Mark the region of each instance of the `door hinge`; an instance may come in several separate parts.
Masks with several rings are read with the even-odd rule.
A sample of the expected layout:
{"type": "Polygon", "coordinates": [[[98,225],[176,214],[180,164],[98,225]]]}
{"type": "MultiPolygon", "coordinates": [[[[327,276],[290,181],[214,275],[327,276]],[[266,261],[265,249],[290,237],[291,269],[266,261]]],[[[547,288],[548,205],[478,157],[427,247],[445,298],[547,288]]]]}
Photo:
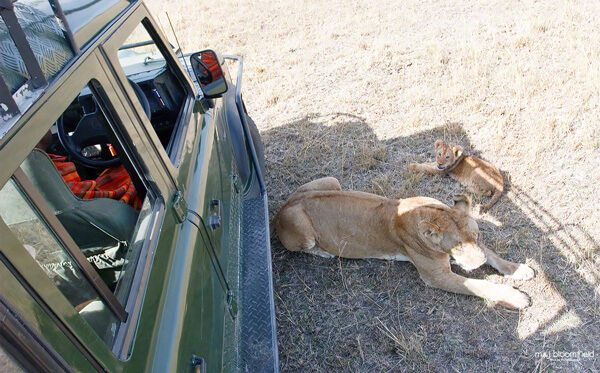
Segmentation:
{"type": "Polygon", "coordinates": [[[227,308],[233,320],[235,320],[237,315],[238,309],[237,302],[231,290],[230,289],[227,293],[226,298],[226,302],[227,308]]]}
{"type": "Polygon", "coordinates": [[[176,191],[172,200],[172,207],[178,222],[179,223],[183,223],[186,219],[188,212],[188,208],[187,204],[180,191],[176,191]]]}
{"type": "Polygon", "coordinates": [[[210,201],[210,220],[209,220],[211,228],[214,230],[220,227],[221,225],[222,213],[221,204],[220,200],[214,199],[210,201]]]}
{"type": "Polygon", "coordinates": [[[231,175],[231,181],[234,188],[236,194],[239,194],[242,188],[239,176],[234,174],[235,175],[231,175]]]}

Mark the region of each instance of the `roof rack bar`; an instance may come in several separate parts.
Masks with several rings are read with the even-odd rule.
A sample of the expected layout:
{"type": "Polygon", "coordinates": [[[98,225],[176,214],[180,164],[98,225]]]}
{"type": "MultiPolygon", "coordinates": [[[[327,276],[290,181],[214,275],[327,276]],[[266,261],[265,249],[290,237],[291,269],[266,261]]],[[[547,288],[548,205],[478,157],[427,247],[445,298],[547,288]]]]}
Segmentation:
{"type": "Polygon", "coordinates": [[[54,14],[58,21],[59,25],[63,32],[72,50],[76,54],[80,54],[80,50],[75,40],[74,35],[70,27],[65,14],[60,4],[59,0],[48,0],[53,10],[54,14]]]}
{"type": "Polygon", "coordinates": [[[129,44],[124,45],[119,48],[119,50],[123,50],[141,47],[144,46],[153,45],[156,43],[152,40],[149,40],[145,41],[129,44]]]}
{"type": "Polygon", "coordinates": [[[0,14],[6,25],[12,39],[19,52],[27,70],[31,77],[30,81],[33,87],[34,88],[38,88],[47,84],[46,79],[38,62],[36,59],[34,54],[23,30],[19,23],[14,10],[13,2],[10,0],[0,0],[0,14]]]}
{"type": "Polygon", "coordinates": [[[7,116],[11,117],[20,114],[20,110],[11,93],[9,88],[5,82],[1,75],[0,76],[0,118],[7,116]]]}
{"type": "Polygon", "coordinates": [[[13,5],[12,4],[18,0],[0,0],[0,9],[8,9],[12,10],[13,9],[13,5]]]}

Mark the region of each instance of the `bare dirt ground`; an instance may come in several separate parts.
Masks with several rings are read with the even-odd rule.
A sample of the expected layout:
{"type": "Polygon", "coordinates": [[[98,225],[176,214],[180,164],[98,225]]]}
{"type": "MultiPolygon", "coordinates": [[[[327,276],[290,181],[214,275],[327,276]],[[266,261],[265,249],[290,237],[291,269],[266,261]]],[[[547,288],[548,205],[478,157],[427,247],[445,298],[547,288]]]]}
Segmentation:
{"type": "MultiPolygon", "coordinates": [[[[533,306],[519,313],[491,306],[474,297],[455,295],[424,286],[412,264],[372,260],[325,259],[286,251],[274,236],[272,243],[280,364],[283,372],[332,371],[434,371],[445,372],[504,371],[599,371],[600,367],[600,188],[600,3],[577,1],[340,1],[193,1],[149,2],[156,18],[167,28],[167,9],[186,52],[207,48],[244,57],[244,97],[249,112],[259,127],[266,149],[271,217],[295,188],[320,176],[336,176],[345,189],[362,190],[398,199],[423,194],[450,203],[452,194],[463,189],[450,179],[408,173],[409,162],[433,160],[433,140],[444,137],[501,168],[509,190],[489,213],[478,216],[484,242],[510,261],[526,262],[538,272],[535,280],[515,281],[504,278],[488,267],[471,272],[469,276],[515,286],[530,295],[533,306]]],[[[474,195],[476,203],[487,200],[474,195]]]]}

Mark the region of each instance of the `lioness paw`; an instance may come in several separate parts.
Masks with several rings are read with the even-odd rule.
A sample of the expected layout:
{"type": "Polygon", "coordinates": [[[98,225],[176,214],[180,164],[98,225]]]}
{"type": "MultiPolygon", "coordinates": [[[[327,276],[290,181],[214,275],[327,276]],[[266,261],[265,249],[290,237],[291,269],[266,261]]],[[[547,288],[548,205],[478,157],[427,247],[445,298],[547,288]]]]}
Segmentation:
{"type": "Polygon", "coordinates": [[[495,301],[496,304],[510,308],[515,309],[522,309],[527,308],[530,304],[528,296],[520,291],[515,289],[511,287],[506,286],[501,297],[495,301]]]}
{"type": "Polygon", "coordinates": [[[507,277],[518,280],[528,280],[534,277],[535,275],[535,271],[527,265],[525,264],[520,264],[515,272],[508,276],[505,277],[507,277]]]}
{"type": "Polygon", "coordinates": [[[314,247],[306,252],[308,252],[308,253],[319,256],[325,258],[334,258],[336,255],[330,253],[326,251],[316,247],[314,247]]]}
{"type": "Polygon", "coordinates": [[[416,171],[418,166],[416,163],[410,163],[408,167],[410,171],[416,171]]]}

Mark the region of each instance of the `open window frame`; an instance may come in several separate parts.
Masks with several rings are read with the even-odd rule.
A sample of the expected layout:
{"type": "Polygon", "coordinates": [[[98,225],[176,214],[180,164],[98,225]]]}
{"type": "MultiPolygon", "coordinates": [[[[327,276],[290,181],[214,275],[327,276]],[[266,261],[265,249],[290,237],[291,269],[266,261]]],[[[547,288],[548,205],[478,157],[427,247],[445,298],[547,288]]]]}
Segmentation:
{"type": "Polygon", "coordinates": [[[163,165],[169,172],[175,185],[184,150],[186,135],[189,124],[193,122],[191,116],[198,115],[197,110],[193,110],[198,96],[198,91],[188,75],[184,73],[187,69],[182,68],[180,59],[170,45],[157,30],[157,25],[145,8],[140,8],[138,12],[132,15],[120,26],[119,34],[115,34],[102,45],[103,54],[111,64],[122,88],[127,94],[131,104],[136,110],[136,116],[143,125],[147,136],[151,139],[163,165]],[[136,95],[128,82],[128,78],[119,60],[118,55],[119,50],[125,45],[127,40],[136,29],[141,24],[164,58],[166,63],[165,67],[175,79],[183,91],[185,96],[181,105],[170,141],[166,147],[163,146],[136,95]]]}
{"type": "MultiPolygon", "coordinates": [[[[28,112],[29,117],[25,125],[3,149],[2,154],[10,154],[13,148],[15,157],[3,161],[3,170],[0,174],[0,189],[11,179],[15,181],[47,225],[82,268],[90,264],[76,252],[81,252],[49,208],[46,201],[36,193],[20,169],[20,165],[37,142],[85,86],[84,82],[91,82],[88,86],[97,99],[110,127],[113,143],[132,177],[137,178],[154,200],[152,210],[131,285],[131,290],[123,303],[116,300],[115,295],[94,280],[94,286],[100,293],[102,298],[122,323],[111,346],[103,342],[30,255],[24,246],[0,217],[0,236],[4,237],[0,245],[0,253],[18,274],[23,286],[55,319],[69,339],[86,348],[106,362],[126,359],[131,348],[150,271],[152,261],[158,242],[161,224],[165,216],[165,197],[173,193],[166,170],[148,165],[146,160],[156,159],[153,147],[134,118],[128,117],[131,111],[126,103],[119,101],[125,95],[116,87],[114,78],[105,72],[105,63],[100,52],[94,52],[81,62],[80,68],[74,69],[70,77],[60,85],[37,110],[28,112]]],[[[88,269],[87,277],[95,277],[88,269]]]]}

